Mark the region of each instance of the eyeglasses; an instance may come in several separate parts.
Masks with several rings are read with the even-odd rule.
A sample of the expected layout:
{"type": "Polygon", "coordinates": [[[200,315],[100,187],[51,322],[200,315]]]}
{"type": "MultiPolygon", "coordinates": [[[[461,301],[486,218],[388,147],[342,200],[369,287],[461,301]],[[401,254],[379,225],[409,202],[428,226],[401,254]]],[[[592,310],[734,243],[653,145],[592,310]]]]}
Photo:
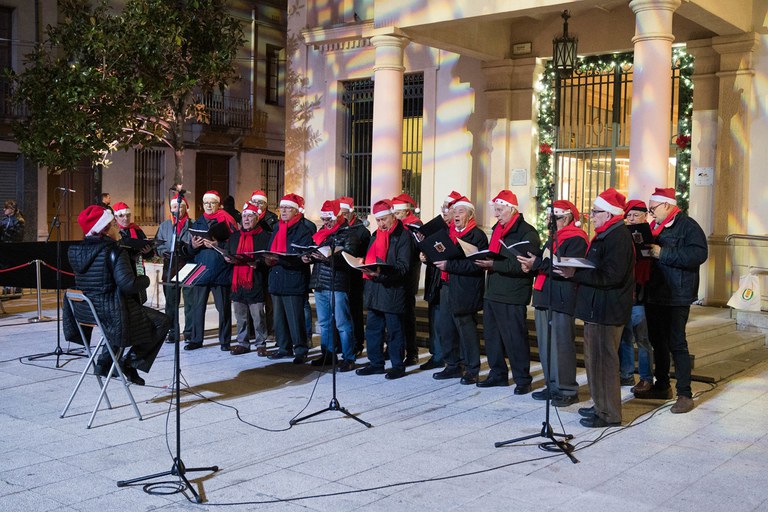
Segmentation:
{"type": "Polygon", "coordinates": [[[606,211],[602,210],[598,210],[592,209],[590,212],[591,215],[594,216],[595,216],[601,213],[606,213],[606,211]]]}
{"type": "Polygon", "coordinates": [[[203,202],[203,205],[206,206],[212,206],[220,204],[219,202],[203,202]]]}
{"type": "Polygon", "coordinates": [[[655,206],[651,207],[648,208],[648,212],[653,215],[656,209],[664,203],[660,203],[655,206]]]}

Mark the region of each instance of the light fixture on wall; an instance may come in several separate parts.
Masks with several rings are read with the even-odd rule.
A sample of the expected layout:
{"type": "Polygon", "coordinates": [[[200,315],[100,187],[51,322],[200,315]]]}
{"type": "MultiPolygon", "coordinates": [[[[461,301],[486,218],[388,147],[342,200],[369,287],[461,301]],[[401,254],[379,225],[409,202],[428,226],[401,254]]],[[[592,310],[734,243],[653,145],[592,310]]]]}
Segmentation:
{"type": "Polygon", "coordinates": [[[569,35],[568,30],[568,20],[571,16],[568,10],[564,10],[561,15],[563,19],[563,31],[562,35],[553,39],[553,63],[556,70],[562,75],[567,75],[576,67],[577,55],[578,39],[569,35]]]}

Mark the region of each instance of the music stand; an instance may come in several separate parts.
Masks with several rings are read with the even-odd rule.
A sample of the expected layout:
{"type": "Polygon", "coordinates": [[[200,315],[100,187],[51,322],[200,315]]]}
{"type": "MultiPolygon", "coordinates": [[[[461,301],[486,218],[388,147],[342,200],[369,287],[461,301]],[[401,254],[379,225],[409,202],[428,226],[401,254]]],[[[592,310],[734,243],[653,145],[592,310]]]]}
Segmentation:
{"type": "MultiPolygon", "coordinates": [[[[65,198],[70,189],[58,186],[56,190],[63,192],[61,198],[57,205],[56,212],[52,220],[46,242],[50,241],[52,234],[55,228],[57,234],[56,241],[56,307],[57,341],[56,348],[52,352],[34,355],[28,358],[30,361],[53,355],[56,355],[56,368],[60,368],[60,357],[63,355],[69,355],[79,357],[88,357],[86,353],[79,352],[79,348],[77,352],[64,351],[61,346],[61,244],[60,211],[65,198]]],[[[40,318],[30,319],[30,322],[36,322],[50,320],[46,317],[40,318]]],[[[90,340],[83,339],[83,343],[89,343],[90,340]]]]}
{"type": "Polygon", "coordinates": [[[335,285],[336,269],[335,265],[336,255],[336,243],[335,234],[329,237],[330,243],[331,290],[330,301],[330,323],[333,340],[330,352],[332,356],[332,397],[328,407],[322,409],[297,419],[290,420],[290,425],[295,425],[303,421],[329,411],[337,411],[369,428],[373,428],[371,424],[359,418],[340,405],[337,396],[336,374],[337,370],[337,358],[335,353],[338,334],[335,321],[335,285]]]}
{"type": "MultiPolygon", "coordinates": [[[[547,324],[547,336],[546,345],[547,349],[546,364],[547,371],[545,375],[547,390],[545,404],[545,418],[539,433],[519,437],[504,441],[493,443],[496,448],[539,437],[548,439],[574,463],[580,462],[573,456],[574,447],[568,443],[574,436],[570,434],[554,432],[550,422],[551,395],[549,377],[552,372],[551,362],[552,342],[552,290],[554,259],[554,247],[557,247],[557,228],[554,213],[555,184],[554,179],[549,188],[549,206],[551,214],[548,222],[549,238],[552,243],[553,250],[550,251],[550,262],[547,272],[547,279],[545,283],[547,287],[548,295],[547,324]]],[[[541,443],[545,445],[550,443],[541,443]]]]}
{"type": "MultiPolygon", "coordinates": [[[[173,492],[181,492],[187,489],[194,495],[197,504],[204,502],[202,498],[195,490],[187,478],[185,473],[205,471],[214,472],[219,470],[218,466],[187,468],[183,462],[181,456],[180,411],[180,381],[181,377],[180,360],[180,333],[179,308],[177,307],[173,320],[174,324],[174,382],[176,429],[176,451],[171,470],[117,482],[117,487],[125,487],[136,483],[171,475],[179,477],[185,486],[173,492]]],[[[179,190],[177,194],[179,207],[173,215],[175,219],[171,246],[169,266],[166,281],[173,283],[171,289],[180,302],[180,286],[178,275],[172,276],[176,254],[176,245],[179,234],[175,227],[178,222],[180,205],[183,199],[184,190],[179,190]]],[[[162,482],[157,482],[157,485],[162,485],[162,482]]]]}

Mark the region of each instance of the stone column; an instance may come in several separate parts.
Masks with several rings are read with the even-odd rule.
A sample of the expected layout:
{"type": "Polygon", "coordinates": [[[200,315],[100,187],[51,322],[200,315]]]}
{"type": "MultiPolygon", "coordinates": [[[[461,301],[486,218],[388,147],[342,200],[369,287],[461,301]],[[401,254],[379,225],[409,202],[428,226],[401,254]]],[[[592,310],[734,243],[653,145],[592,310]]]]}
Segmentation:
{"type": "Polygon", "coordinates": [[[374,78],[374,95],[372,145],[371,202],[395,196],[402,192],[402,149],[403,127],[403,76],[404,72],[403,51],[409,40],[401,35],[393,34],[383,34],[371,36],[371,42],[375,49],[374,78]]]}
{"type": "Polygon", "coordinates": [[[629,197],[647,200],[656,186],[673,185],[668,182],[668,171],[670,147],[670,117],[669,112],[672,95],[671,66],[671,48],[674,37],[672,31],[673,12],[681,5],[681,0],[632,0],[629,5],[636,17],[636,32],[633,38],[634,50],[629,185],[629,197]]]}

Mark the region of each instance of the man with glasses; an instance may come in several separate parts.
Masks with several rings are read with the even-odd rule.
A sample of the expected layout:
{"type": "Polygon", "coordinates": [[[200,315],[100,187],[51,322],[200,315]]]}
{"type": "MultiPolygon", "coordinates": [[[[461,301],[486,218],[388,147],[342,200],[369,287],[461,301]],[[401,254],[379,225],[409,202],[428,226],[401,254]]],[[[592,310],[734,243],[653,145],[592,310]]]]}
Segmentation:
{"type": "Polygon", "coordinates": [[[595,233],[588,247],[586,257],[595,268],[578,269],[555,265],[554,272],[562,277],[572,279],[580,285],[577,290],[575,316],[584,322],[584,345],[585,363],[590,390],[594,403],[593,407],[579,409],[582,425],[591,428],[598,428],[621,425],[621,396],[618,349],[623,328],[630,320],[634,285],[634,249],[631,235],[624,225],[625,196],[610,187],[595,199],[591,213],[591,218],[595,233]]]}
{"type": "Polygon", "coordinates": [[[699,281],[699,267],[706,261],[708,254],[706,236],[700,226],[691,218],[677,208],[674,188],[656,188],[649,201],[649,213],[655,218],[650,227],[656,243],[650,246],[650,255],[653,260],[649,281],[646,286],[646,310],[650,342],[653,346],[656,382],[648,391],[635,391],[635,397],[645,399],[672,399],[669,374],[670,366],[670,353],[675,365],[677,400],[671,409],[671,413],[686,413],[694,408],[690,383],[691,379],[690,359],[685,331],[691,304],[697,300],[699,281]]]}

